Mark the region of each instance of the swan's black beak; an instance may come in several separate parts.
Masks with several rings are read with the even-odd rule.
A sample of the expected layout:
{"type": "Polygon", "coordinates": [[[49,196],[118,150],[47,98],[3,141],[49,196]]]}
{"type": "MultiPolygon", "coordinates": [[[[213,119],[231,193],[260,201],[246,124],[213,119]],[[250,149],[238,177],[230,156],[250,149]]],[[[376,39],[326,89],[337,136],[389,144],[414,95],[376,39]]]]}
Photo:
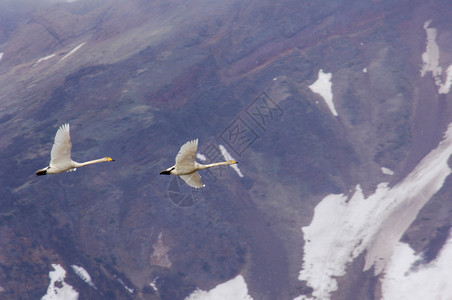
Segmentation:
{"type": "Polygon", "coordinates": [[[51,167],[49,166],[46,167],[42,169],[37,170],[36,172],[36,176],[40,176],[45,175],[47,174],[47,170],[51,167]]]}
{"type": "Polygon", "coordinates": [[[160,172],[160,175],[170,175],[170,173],[171,175],[170,170],[164,170],[160,172]]]}

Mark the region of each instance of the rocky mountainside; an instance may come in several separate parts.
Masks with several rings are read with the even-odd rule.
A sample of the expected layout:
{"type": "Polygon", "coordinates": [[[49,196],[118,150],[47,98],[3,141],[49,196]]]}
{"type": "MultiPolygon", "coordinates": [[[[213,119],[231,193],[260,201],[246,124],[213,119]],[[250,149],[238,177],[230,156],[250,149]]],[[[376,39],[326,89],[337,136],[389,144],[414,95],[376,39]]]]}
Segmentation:
{"type": "MultiPolygon", "coordinates": [[[[306,235],[302,229],[313,223],[316,206],[329,194],[352,196],[357,186],[369,200],[384,182],[393,188],[407,180],[421,160],[440,144],[452,119],[450,88],[452,83],[451,28],[452,7],[449,1],[294,1],[200,1],[120,0],[34,1],[20,0],[0,3],[0,191],[0,299],[38,299],[53,292],[51,277],[64,270],[65,278],[52,283],[57,290],[75,294],[81,299],[185,299],[197,289],[209,290],[240,275],[245,279],[248,295],[254,299],[321,299],[310,279],[299,278],[300,271],[306,267],[306,235]],[[201,172],[206,188],[193,191],[175,177],[159,176],[160,171],[172,165],[182,143],[199,137],[200,162],[220,161],[229,155],[239,162],[238,169],[224,167],[201,172]],[[116,162],[84,167],[74,172],[36,177],[35,170],[47,166],[55,132],[62,123],[71,124],[72,158],[78,162],[111,155],[116,162]],[[313,87],[323,73],[330,77],[331,86],[322,84],[323,92],[316,92],[313,87]],[[325,101],[324,91],[332,93],[332,104],[325,101]]],[[[436,260],[448,239],[451,225],[450,177],[446,174],[444,184],[426,201],[400,239],[424,258],[418,265],[436,260]]],[[[338,286],[322,299],[382,299],[384,274],[365,270],[364,252],[347,261],[347,272],[336,276],[338,286]]]]}

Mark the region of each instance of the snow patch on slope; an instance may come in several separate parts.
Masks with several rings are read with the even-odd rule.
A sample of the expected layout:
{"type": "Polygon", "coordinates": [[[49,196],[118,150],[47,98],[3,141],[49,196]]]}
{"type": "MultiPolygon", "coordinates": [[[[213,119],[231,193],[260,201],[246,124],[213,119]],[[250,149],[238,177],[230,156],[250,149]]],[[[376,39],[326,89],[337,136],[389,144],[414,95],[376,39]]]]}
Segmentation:
{"type": "Polygon", "coordinates": [[[318,94],[322,96],[322,97],[325,101],[331,112],[334,116],[338,116],[338,114],[335,108],[333,100],[332,85],[331,81],[332,75],[331,73],[324,73],[322,69],[320,69],[318,75],[318,79],[311,85],[309,87],[313,92],[318,94]]]}
{"type": "Polygon", "coordinates": [[[115,277],[118,281],[123,287],[125,290],[131,294],[135,293],[134,292],[134,289],[131,288],[126,285],[124,281],[120,278],[116,276],[115,277]]]}
{"type": "Polygon", "coordinates": [[[205,155],[202,154],[198,152],[196,156],[199,160],[203,161],[207,160],[206,159],[205,155]]]}
{"type": "MultiPolygon", "coordinates": [[[[398,184],[390,188],[387,183],[380,184],[373,195],[365,198],[359,184],[350,196],[342,194],[332,194],[326,197],[316,206],[313,219],[310,225],[302,228],[305,242],[302,270],[299,275],[299,280],[304,280],[313,288],[312,299],[330,299],[330,293],[338,289],[336,277],[343,276],[348,264],[366,250],[364,271],[369,270],[373,265],[376,275],[380,273],[391,259],[394,250],[400,238],[416,217],[419,211],[425,204],[442,186],[446,178],[451,172],[447,162],[452,152],[452,125],[449,125],[444,138],[438,147],[425,156],[412,172],[398,184]]],[[[304,295],[296,299],[308,299],[304,295]]]]}
{"type": "Polygon", "coordinates": [[[73,54],[78,50],[84,45],[87,43],[85,42],[84,42],[73,49],[59,60],[58,62],[61,62],[62,61],[73,54]]]}
{"type": "MultiPolygon", "coordinates": [[[[219,148],[225,160],[235,160],[232,156],[223,145],[219,145],[219,148]]],[[[236,165],[238,164],[232,164],[234,165],[230,165],[236,172],[240,177],[243,177],[243,175],[238,166],[236,165]]]]}
{"type": "Polygon", "coordinates": [[[54,57],[55,56],[57,55],[54,52],[53,54],[43,57],[37,60],[33,66],[31,67],[34,67],[40,63],[40,62],[45,61],[54,57]]]}
{"type": "Polygon", "coordinates": [[[417,265],[415,268],[414,264],[422,259],[421,255],[416,255],[409,245],[402,243],[398,243],[395,249],[391,260],[385,270],[385,275],[382,280],[382,287],[383,299],[398,299],[402,300],[421,299],[452,299],[452,286],[449,281],[452,276],[452,235],[450,234],[448,240],[435,260],[425,265],[417,265]]]}
{"type": "Polygon", "coordinates": [[[42,296],[41,300],[77,300],[79,295],[77,291],[70,285],[64,281],[66,274],[66,272],[62,266],[58,264],[52,264],[54,271],[49,272],[50,283],[48,287],[46,295],[42,296]]]}
{"type": "Polygon", "coordinates": [[[151,287],[152,287],[154,291],[158,293],[157,281],[159,278],[160,277],[155,277],[153,281],[149,284],[150,286],[151,287]]]}
{"type": "Polygon", "coordinates": [[[447,76],[445,81],[444,83],[439,85],[439,90],[437,91],[441,94],[448,94],[452,86],[452,65],[451,65],[447,68],[446,72],[447,76]]]}
{"type": "Polygon", "coordinates": [[[385,167],[381,167],[382,173],[386,175],[392,175],[395,173],[390,169],[385,167]]]}
{"type": "Polygon", "coordinates": [[[209,291],[203,291],[199,289],[195,290],[192,294],[185,298],[185,300],[232,300],[230,299],[239,300],[253,300],[253,298],[248,295],[248,291],[246,283],[243,276],[239,275],[234,278],[224,283],[220,284],[211,290],[209,291]]]}
{"type": "Polygon", "coordinates": [[[448,94],[451,88],[452,84],[452,64],[448,67],[445,73],[446,78],[444,82],[442,80],[443,72],[442,68],[439,64],[440,58],[440,50],[438,45],[436,41],[437,33],[437,28],[429,28],[431,20],[424,23],[424,28],[426,32],[427,37],[426,50],[422,55],[423,65],[421,71],[421,76],[423,77],[428,73],[426,72],[431,72],[435,82],[438,88],[438,93],[443,94],[448,94]]]}
{"type": "Polygon", "coordinates": [[[90,275],[89,274],[83,267],[75,265],[72,265],[71,267],[76,274],[86,283],[90,286],[95,289],[97,289],[92,280],[90,275]]]}

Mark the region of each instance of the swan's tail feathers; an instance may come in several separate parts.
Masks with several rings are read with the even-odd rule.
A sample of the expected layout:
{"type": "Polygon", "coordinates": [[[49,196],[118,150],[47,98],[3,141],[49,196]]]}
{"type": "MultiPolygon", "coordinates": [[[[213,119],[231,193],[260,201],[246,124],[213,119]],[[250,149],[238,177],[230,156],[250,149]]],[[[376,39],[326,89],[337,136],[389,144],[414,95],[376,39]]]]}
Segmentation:
{"type": "Polygon", "coordinates": [[[47,171],[48,167],[41,169],[37,171],[36,172],[36,176],[40,176],[48,174],[47,173],[47,171]]]}
{"type": "Polygon", "coordinates": [[[190,174],[184,175],[179,175],[188,185],[194,188],[201,188],[205,186],[206,185],[203,185],[201,181],[201,177],[197,171],[195,172],[190,174]]]}

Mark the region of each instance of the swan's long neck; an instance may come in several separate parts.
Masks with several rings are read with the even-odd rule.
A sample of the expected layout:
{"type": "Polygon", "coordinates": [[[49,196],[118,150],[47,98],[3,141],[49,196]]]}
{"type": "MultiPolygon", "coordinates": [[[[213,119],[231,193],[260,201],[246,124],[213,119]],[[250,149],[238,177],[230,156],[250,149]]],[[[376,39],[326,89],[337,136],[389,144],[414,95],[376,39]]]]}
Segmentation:
{"type": "Polygon", "coordinates": [[[229,165],[235,164],[238,162],[231,160],[227,160],[229,161],[215,163],[203,165],[198,163],[198,169],[205,169],[218,166],[229,165]]]}
{"type": "Polygon", "coordinates": [[[109,157],[104,157],[104,158],[93,160],[91,160],[86,162],[80,163],[76,163],[75,161],[76,166],[75,167],[77,168],[82,167],[88,165],[94,164],[102,162],[115,161],[109,157]]]}

